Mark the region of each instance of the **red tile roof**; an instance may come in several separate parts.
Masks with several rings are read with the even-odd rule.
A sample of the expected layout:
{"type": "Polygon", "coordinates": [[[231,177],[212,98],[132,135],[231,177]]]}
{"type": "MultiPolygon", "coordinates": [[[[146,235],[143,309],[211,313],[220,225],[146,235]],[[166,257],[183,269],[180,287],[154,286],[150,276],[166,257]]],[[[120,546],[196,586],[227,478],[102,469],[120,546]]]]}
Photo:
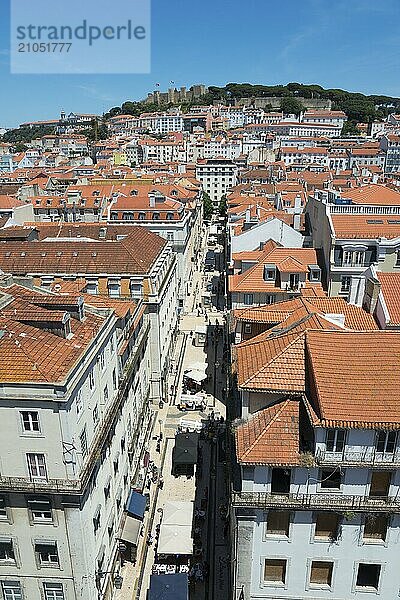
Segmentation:
{"type": "Polygon", "coordinates": [[[389,324],[400,326],[400,273],[389,273],[377,272],[377,277],[380,284],[386,307],[389,313],[389,324]]]}
{"type": "Polygon", "coordinates": [[[300,402],[296,400],[285,400],[279,403],[268,407],[252,415],[247,422],[238,426],[235,434],[237,458],[240,464],[259,464],[285,466],[295,466],[299,464],[299,414],[300,402]]]}
{"type": "Polygon", "coordinates": [[[327,427],[388,428],[400,428],[400,387],[399,382],[400,360],[400,333],[382,331],[368,332],[328,331],[306,331],[307,360],[311,385],[311,400],[319,420],[313,424],[327,427]]]}

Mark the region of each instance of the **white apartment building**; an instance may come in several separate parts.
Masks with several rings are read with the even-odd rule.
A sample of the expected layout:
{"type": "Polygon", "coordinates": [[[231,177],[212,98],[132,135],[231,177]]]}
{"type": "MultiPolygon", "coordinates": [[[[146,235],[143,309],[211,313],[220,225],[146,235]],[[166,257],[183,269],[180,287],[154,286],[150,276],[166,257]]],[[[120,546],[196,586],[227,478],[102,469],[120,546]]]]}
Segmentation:
{"type": "Polygon", "coordinates": [[[238,168],[231,160],[215,158],[216,159],[206,159],[197,163],[196,168],[196,179],[201,182],[204,190],[210,197],[216,209],[221,199],[228,191],[228,190],[236,185],[238,168]]]}
{"type": "Polygon", "coordinates": [[[150,368],[149,320],[141,302],[100,300],[98,304],[91,300],[86,304],[81,296],[43,294],[39,290],[14,285],[10,278],[3,278],[0,302],[0,318],[2,323],[0,409],[3,426],[0,444],[1,465],[0,486],[0,592],[3,600],[96,600],[113,598],[121,567],[122,532],[126,505],[132,487],[142,490],[146,446],[154,416],[149,406],[150,368]]]}
{"type": "Polygon", "coordinates": [[[350,289],[352,277],[361,275],[367,267],[375,263],[381,271],[388,272],[397,270],[400,262],[400,193],[382,185],[371,184],[347,190],[341,193],[327,190],[317,190],[308,199],[305,211],[314,247],[320,249],[324,262],[323,267],[328,284],[328,295],[348,297],[350,289]]]}
{"type": "Polygon", "coordinates": [[[316,110],[308,110],[303,114],[301,119],[303,123],[318,123],[334,125],[342,129],[344,124],[347,119],[347,115],[342,111],[316,110]]]}
{"type": "Polygon", "coordinates": [[[397,565],[400,517],[400,442],[398,432],[400,428],[399,396],[395,373],[399,370],[400,334],[379,331],[361,332],[345,331],[326,321],[327,330],[302,331],[299,324],[288,333],[277,334],[268,341],[266,332],[237,346],[239,390],[241,394],[242,416],[235,433],[239,483],[232,496],[233,560],[234,599],[239,600],[310,600],[367,600],[373,597],[386,599],[398,597],[400,583],[397,565]],[[383,412],[380,399],[383,395],[386,404],[383,412]],[[379,396],[373,392],[375,385],[380,391],[379,396]],[[382,378],[382,372],[393,374],[382,378]]]}
{"type": "Polygon", "coordinates": [[[380,142],[380,146],[383,151],[386,152],[385,173],[389,174],[392,173],[398,173],[400,170],[400,135],[396,134],[386,134],[381,138],[380,142]]]}

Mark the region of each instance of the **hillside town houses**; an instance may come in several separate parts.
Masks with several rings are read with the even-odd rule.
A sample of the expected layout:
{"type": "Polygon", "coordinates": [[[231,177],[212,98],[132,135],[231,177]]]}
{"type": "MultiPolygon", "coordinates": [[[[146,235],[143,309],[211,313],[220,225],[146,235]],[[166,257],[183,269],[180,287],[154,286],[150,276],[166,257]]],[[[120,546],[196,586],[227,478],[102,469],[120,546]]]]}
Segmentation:
{"type": "Polygon", "coordinates": [[[400,370],[400,115],[393,114],[359,129],[359,135],[346,135],[347,114],[326,103],[311,103],[299,115],[283,113],[277,100],[242,98],[237,102],[207,104],[207,87],[202,85],[152,92],[139,110],[103,116],[62,111],[59,118],[21,123],[20,131],[44,132],[22,147],[0,141],[0,418],[3,424],[0,439],[0,598],[7,600],[153,600],[157,577],[180,577],[187,599],[263,600],[343,600],[394,599],[400,594],[397,553],[400,519],[400,406],[398,374],[400,370]]]}

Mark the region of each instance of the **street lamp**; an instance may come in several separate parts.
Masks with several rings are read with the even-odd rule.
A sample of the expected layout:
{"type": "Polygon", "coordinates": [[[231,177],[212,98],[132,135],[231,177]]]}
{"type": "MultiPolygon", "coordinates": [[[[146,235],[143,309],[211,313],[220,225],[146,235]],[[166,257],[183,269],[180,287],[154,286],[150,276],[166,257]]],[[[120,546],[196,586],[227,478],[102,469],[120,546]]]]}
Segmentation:
{"type": "Polygon", "coordinates": [[[159,419],[158,423],[159,421],[160,431],[160,439],[162,435],[162,427],[163,421],[164,420],[160,419],[159,419]]]}

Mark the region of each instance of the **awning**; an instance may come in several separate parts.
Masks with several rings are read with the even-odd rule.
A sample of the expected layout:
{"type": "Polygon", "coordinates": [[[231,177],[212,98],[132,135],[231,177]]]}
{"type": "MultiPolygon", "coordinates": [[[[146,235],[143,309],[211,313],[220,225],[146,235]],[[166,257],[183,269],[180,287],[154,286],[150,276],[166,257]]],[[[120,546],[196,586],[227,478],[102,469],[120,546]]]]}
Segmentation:
{"type": "Polygon", "coordinates": [[[189,555],[193,553],[192,524],[193,518],[193,502],[174,501],[176,502],[166,502],[163,509],[163,515],[161,523],[158,545],[158,554],[189,555]]]}
{"type": "Polygon", "coordinates": [[[138,541],[142,524],[142,522],[134,518],[127,516],[121,533],[119,538],[130,543],[137,546],[138,541]]]}
{"type": "Polygon", "coordinates": [[[143,520],[146,507],[147,500],[145,496],[136,491],[132,490],[127,503],[126,512],[132,517],[143,520]]]}
{"type": "Polygon", "coordinates": [[[191,363],[188,367],[184,372],[185,373],[191,370],[204,371],[204,372],[207,370],[208,364],[207,362],[202,362],[196,361],[198,362],[191,363]]]}
{"type": "Polygon", "coordinates": [[[202,383],[207,377],[206,373],[203,371],[195,370],[191,370],[186,373],[183,375],[187,378],[197,383],[202,383]]]}
{"type": "Polygon", "coordinates": [[[158,554],[183,555],[191,555],[193,552],[193,541],[191,535],[191,527],[183,527],[185,526],[178,527],[174,525],[161,525],[158,544],[158,554]]]}
{"type": "Polygon", "coordinates": [[[148,593],[148,600],[188,600],[188,574],[171,574],[169,575],[150,575],[150,587],[148,593]]]}
{"type": "Polygon", "coordinates": [[[187,525],[191,526],[193,519],[193,501],[169,501],[164,504],[162,522],[168,525],[187,525]]]}
{"type": "Polygon", "coordinates": [[[174,464],[187,464],[191,465],[197,463],[198,447],[198,433],[178,433],[175,437],[175,443],[172,455],[172,460],[174,464]]]}

